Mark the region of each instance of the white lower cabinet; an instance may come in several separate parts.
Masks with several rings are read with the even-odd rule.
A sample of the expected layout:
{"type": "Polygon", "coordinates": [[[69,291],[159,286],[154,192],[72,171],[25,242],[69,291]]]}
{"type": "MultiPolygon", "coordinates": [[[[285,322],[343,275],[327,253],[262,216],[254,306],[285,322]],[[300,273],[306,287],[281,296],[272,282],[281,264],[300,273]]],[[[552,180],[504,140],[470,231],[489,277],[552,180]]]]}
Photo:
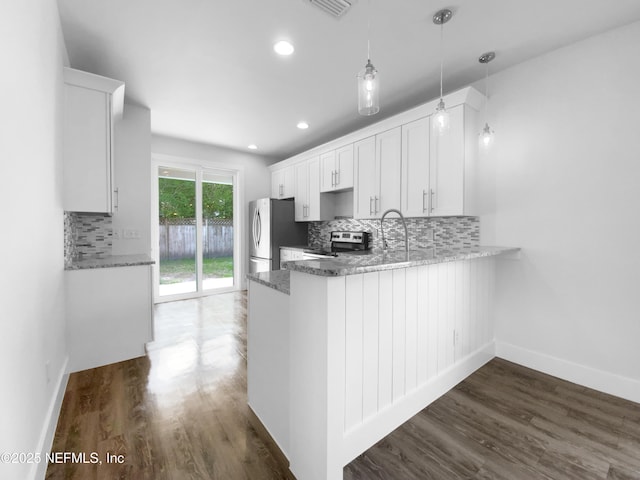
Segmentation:
{"type": "Polygon", "coordinates": [[[65,277],[67,297],[67,341],[70,358],[69,365],[70,372],[88,369],[145,355],[145,344],[153,339],[151,277],[151,267],[148,265],[136,266],[74,270],[65,271],[65,277]]]}

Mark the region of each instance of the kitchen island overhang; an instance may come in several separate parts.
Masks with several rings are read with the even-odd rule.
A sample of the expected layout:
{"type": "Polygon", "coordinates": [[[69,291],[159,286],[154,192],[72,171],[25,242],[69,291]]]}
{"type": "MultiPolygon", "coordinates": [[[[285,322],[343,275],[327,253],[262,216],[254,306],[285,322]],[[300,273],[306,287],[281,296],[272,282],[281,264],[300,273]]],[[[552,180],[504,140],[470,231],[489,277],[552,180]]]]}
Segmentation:
{"type": "MultiPolygon", "coordinates": [[[[346,464],[494,357],[493,310],[494,261],[497,256],[517,255],[518,249],[497,247],[473,247],[455,250],[405,252],[290,263],[289,312],[280,312],[287,320],[288,365],[282,367],[288,387],[281,393],[288,396],[288,438],[275,440],[286,447],[291,472],[299,479],[339,479],[346,464]]],[[[263,321],[270,303],[262,294],[253,298],[250,281],[249,325],[263,321]]],[[[248,402],[259,405],[261,399],[251,395],[248,402]]],[[[249,348],[261,339],[249,338],[249,348]]],[[[249,349],[249,373],[252,369],[252,355],[249,349]]],[[[263,280],[261,287],[269,284],[263,280]]]]}

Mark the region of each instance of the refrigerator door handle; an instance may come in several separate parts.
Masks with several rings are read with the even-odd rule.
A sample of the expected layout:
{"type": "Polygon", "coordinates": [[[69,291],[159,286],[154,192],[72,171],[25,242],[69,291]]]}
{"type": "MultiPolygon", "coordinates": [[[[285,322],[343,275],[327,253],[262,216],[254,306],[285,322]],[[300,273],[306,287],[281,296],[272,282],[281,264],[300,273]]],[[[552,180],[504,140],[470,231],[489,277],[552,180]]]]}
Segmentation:
{"type": "Polygon", "coordinates": [[[262,230],[260,211],[256,209],[256,232],[257,238],[256,243],[256,247],[260,245],[261,239],[261,228],[262,230]]]}

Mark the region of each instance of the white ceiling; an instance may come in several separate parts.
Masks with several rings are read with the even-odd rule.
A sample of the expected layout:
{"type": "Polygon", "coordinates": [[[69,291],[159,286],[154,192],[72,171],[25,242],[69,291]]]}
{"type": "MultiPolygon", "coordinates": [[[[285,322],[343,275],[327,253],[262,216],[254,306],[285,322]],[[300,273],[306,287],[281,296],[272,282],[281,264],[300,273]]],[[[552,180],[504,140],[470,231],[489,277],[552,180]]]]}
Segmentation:
{"type": "Polygon", "coordinates": [[[640,0],[457,0],[454,4],[433,0],[353,0],[351,9],[340,19],[333,18],[305,0],[58,0],[64,35],[72,67],[125,81],[127,101],[145,106],[151,109],[152,132],[245,151],[250,143],[258,144],[257,153],[279,160],[438,96],[440,29],[431,22],[434,12],[445,7],[454,11],[453,19],[444,26],[444,90],[450,92],[484,77],[485,69],[476,59],[486,51],[495,50],[497,55],[490,68],[492,73],[589,36],[640,19],[640,0]],[[357,114],[356,75],[366,64],[367,11],[371,11],[371,60],[381,74],[381,113],[371,117],[362,117],[357,114]],[[290,39],[297,49],[291,57],[278,57],[271,48],[278,39],[290,39]],[[306,132],[295,128],[299,120],[306,120],[311,126],[306,132]]]}

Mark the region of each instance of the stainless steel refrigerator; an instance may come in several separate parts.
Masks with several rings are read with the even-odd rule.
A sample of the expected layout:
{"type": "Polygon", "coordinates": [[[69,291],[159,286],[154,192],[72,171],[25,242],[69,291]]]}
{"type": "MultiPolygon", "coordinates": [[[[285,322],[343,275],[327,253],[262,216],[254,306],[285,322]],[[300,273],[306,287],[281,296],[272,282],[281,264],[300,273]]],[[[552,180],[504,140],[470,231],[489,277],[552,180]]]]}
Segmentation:
{"type": "Polygon", "coordinates": [[[250,236],[250,248],[249,273],[254,273],[280,269],[280,246],[307,245],[308,233],[307,223],[297,223],[294,219],[294,200],[278,200],[265,198],[249,202],[250,236]]]}

